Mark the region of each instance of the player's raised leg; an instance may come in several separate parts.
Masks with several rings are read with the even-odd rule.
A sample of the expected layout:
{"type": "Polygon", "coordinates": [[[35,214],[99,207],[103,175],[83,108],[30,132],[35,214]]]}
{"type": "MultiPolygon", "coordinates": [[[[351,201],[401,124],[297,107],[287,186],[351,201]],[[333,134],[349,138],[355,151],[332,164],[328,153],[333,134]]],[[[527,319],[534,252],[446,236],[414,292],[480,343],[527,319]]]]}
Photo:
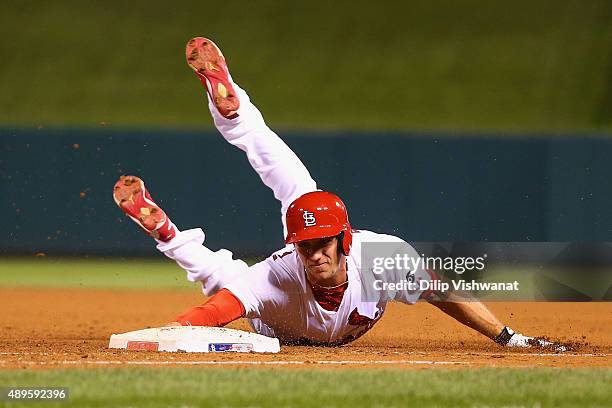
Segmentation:
{"type": "Polygon", "coordinates": [[[205,237],[202,229],[194,229],[183,231],[179,231],[159,205],[153,200],[143,181],[137,176],[121,176],[114,186],[113,193],[114,200],[123,212],[144,230],[146,234],[156,239],[158,243],[157,248],[168,257],[176,261],[187,273],[187,279],[193,282],[201,282],[205,294],[212,295],[222,288],[229,282],[248,269],[248,265],[244,261],[233,259],[231,252],[224,249],[214,252],[202,245],[205,237]]]}
{"type": "Polygon", "coordinates": [[[266,185],[273,190],[275,197],[281,202],[283,219],[287,208],[294,199],[307,192],[316,190],[317,186],[304,165],[291,149],[266,125],[260,112],[251,102],[248,95],[233,81],[225,59],[218,47],[210,40],[198,36],[188,42],[186,48],[187,63],[193,69],[205,88],[208,96],[210,110],[216,127],[228,142],[236,146],[245,152],[251,165],[266,185]]]}
{"type": "Polygon", "coordinates": [[[113,193],[114,200],[127,216],[143,229],[147,235],[164,242],[169,241],[176,236],[177,229],[166,214],[153,200],[141,179],[135,176],[121,176],[114,186],[113,193]]]}
{"type": "Polygon", "coordinates": [[[206,89],[208,96],[218,111],[223,117],[231,119],[236,118],[240,102],[229,77],[229,71],[226,64],[225,59],[219,48],[210,40],[201,37],[197,37],[190,40],[186,48],[186,57],[188,64],[194,71],[206,89]]]}

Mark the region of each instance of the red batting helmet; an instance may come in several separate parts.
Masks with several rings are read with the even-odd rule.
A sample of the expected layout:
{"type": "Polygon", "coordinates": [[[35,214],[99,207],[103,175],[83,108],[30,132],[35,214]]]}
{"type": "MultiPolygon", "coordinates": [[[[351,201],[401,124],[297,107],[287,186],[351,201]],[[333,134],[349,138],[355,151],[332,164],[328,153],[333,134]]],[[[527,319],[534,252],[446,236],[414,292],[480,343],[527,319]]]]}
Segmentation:
{"type": "Polygon", "coordinates": [[[295,243],[306,240],[329,237],[340,235],[340,242],[342,251],[345,255],[349,254],[352,238],[351,227],[349,223],[346,207],[340,198],[334,194],[323,191],[313,191],[305,194],[296,199],[289,207],[286,214],[287,236],[285,242],[286,244],[295,243]]]}

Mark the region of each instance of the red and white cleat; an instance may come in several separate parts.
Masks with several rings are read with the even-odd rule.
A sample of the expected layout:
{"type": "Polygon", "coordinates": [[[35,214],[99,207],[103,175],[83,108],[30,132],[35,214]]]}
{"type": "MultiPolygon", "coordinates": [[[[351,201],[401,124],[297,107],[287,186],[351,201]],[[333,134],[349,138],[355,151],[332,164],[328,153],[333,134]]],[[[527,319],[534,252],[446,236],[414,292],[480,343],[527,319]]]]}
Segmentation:
{"type": "Polygon", "coordinates": [[[171,240],[176,234],[176,228],[161,208],[154,202],[141,179],[135,176],[121,176],[114,186],[113,195],[114,200],[120,208],[150,236],[154,238],[165,242],[171,240]]]}
{"type": "Polygon", "coordinates": [[[201,37],[195,37],[188,42],[186,46],[186,54],[187,64],[193,69],[200,80],[205,87],[210,97],[220,114],[226,118],[232,119],[238,116],[237,111],[240,105],[237,95],[229,79],[229,71],[224,57],[220,50],[215,43],[208,39],[201,37]]]}

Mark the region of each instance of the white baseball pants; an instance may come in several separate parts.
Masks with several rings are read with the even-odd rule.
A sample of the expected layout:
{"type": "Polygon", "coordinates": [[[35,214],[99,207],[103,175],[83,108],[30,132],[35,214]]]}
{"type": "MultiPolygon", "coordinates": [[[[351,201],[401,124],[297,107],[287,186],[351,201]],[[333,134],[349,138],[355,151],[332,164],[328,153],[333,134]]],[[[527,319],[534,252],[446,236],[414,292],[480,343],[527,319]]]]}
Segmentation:
{"type": "MultiPolygon", "coordinates": [[[[289,205],[298,197],[317,188],[315,182],[304,165],[291,149],[266,125],[260,112],[251,102],[245,91],[233,83],[234,88],[240,100],[239,116],[234,119],[227,119],[220,115],[209,96],[208,105],[216,127],[227,141],[245,152],[250,163],[265,185],[269,187],[281,204],[281,213],[284,235],[286,230],[284,215],[289,205]]],[[[249,268],[245,261],[232,259],[232,253],[225,249],[214,252],[204,246],[205,235],[201,229],[192,229],[186,231],[178,232],[175,238],[168,242],[160,242],[156,247],[168,257],[176,261],[178,265],[187,271],[187,279],[194,282],[198,281],[202,283],[203,290],[206,295],[212,295],[222,288],[230,281],[249,268]]]]}

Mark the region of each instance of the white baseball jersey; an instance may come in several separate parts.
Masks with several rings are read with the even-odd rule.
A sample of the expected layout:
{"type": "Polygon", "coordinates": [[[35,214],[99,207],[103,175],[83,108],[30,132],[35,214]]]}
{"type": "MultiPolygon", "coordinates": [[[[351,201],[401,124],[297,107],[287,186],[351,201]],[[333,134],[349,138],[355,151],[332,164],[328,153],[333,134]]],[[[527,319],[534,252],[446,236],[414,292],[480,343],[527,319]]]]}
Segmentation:
{"type": "MultiPolygon", "coordinates": [[[[388,291],[375,291],[372,285],[373,278],[367,279],[366,274],[374,274],[371,270],[361,267],[360,247],[362,242],[403,242],[396,237],[365,231],[356,231],[353,235],[353,243],[350,255],[346,257],[347,264],[348,286],[337,311],[329,311],[320,306],[314,297],[302,263],[293,246],[288,246],[250,268],[246,275],[229,282],[226,286],[244,305],[246,314],[255,330],[262,334],[279,338],[285,342],[320,343],[344,343],[355,339],[367,331],[382,317],[389,300],[396,300],[411,304],[415,303],[421,294],[420,290],[388,291]]],[[[417,269],[415,275],[417,281],[429,278],[425,271],[417,269]]],[[[397,277],[398,282],[403,277],[397,277]]]]}
{"type": "MultiPolygon", "coordinates": [[[[159,242],[158,249],[187,271],[187,280],[201,282],[204,294],[212,295],[223,288],[229,289],[243,304],[252,326],[258,333],[277,337],[285,342],[290,342],[338,344],[350,341],[360,336],[382,317],[388,300],[396,300],[411,304],[417,301],[421,293],[419,290],[389,291],[374,291],[371,284],[373,271],[361,266],[361,244],[365,242],[380,242],[403,243],[400,238],[366,231],[354,232],[350,254],[347,258],[348,286],[337,311],[327,311],[318,304],[306,279],[304,267],[292,246],[288,246],[261,262],[249,267],[244,261],[232,259],[232,253],[224,249],[214,252],[203,246],[205,236],[200,228],[180,232],[169,242],[159,242]]],[[[291,202],[303,194],[317,190],[316,184],[303,164],[295,154],[265,123],[262,116],[242,89],[233,84],[240,101],[237,118],[227,119],[220,115],[209,97],[209,107],[216,127],[228,142],[244,151],[251,165],[281,204],[281,217],[286,234],[284,215],[291,202]]],[[[428,279],[427,272],[418,268],[413,271],[416,280],[428,279]]],[[[402,277],[390,275],[389,279],[397,282],[402,277]]],[[[416,251],[411,255],[418,257],[416,251]]]]}
{"type": "MultiPolygon", "coordinates": [[[[348,286],[337,311],[327,311],[316,301],[306,277],[304,266],[293,247],[289,245],[249,268],[242,260],[233,260],[231,252],[224,250],[213,252],[203,246],[204,235],[200,228],[181,232],[172,241],[158,245],[163,252],[188,271],[188,280],[201,282],[205,293],[211,295],[223,288],[230,290],[243,304],[248,318],[252,326],[258,333],[277,338],[286,343],[319,344],[341,344],[354,340],[372,327],[382,316],[389,301],[394,300],[413,305],[419,298],[422,292],[418,287],[402,290],[376,290],[371,283],[378,278],[370,268],[361,268],[361,244],[366,242],[405,243],[397,237],[361,230],[353,232],[353,242],[350,253],[346,258],[347,266],[348,286]]],[[[427,272],[418,266],[413,272],[416,282],[429,279],[427,272]]],[[[400,282],[404,277],[405,271],[393,271],[387,277],[390,282],[400,282]]],[[[410,257],[419,258],[415,250],[410,257]]]]}

